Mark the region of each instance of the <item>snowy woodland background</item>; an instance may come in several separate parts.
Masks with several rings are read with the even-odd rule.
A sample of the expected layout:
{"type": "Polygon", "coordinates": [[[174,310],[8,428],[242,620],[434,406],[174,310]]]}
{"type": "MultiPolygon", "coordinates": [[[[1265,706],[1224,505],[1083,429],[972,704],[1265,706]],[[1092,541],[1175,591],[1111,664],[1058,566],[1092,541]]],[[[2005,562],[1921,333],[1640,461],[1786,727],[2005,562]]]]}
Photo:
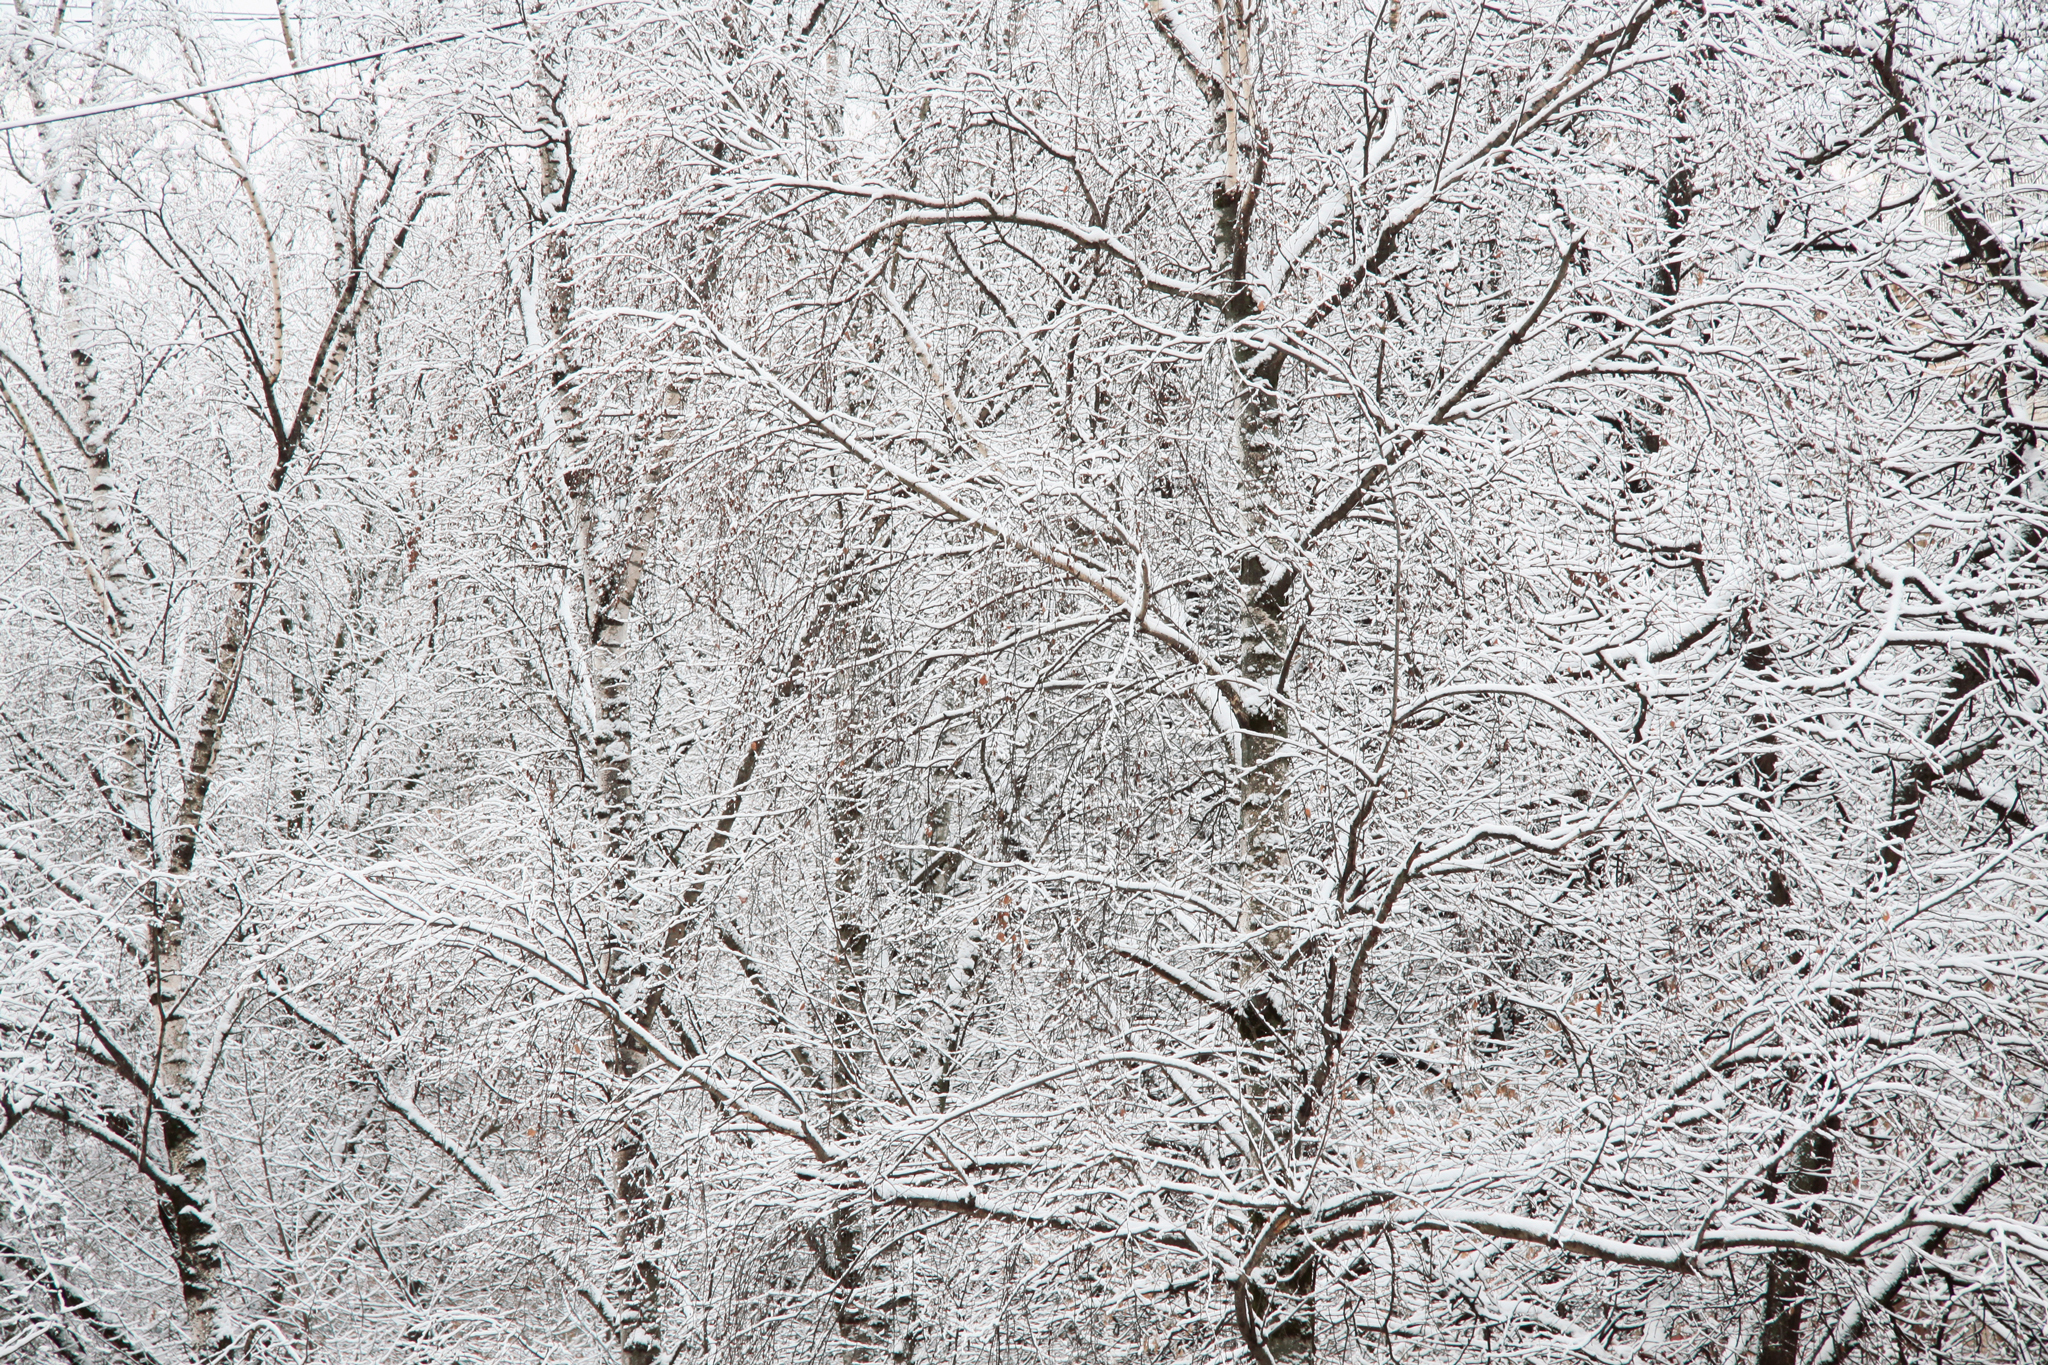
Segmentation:
{"type": "Polygon", "coordinates": [[[1600,1362],[1827,1365],[2048,1359],[2048,849],[2033,801],[2048,762],[2048,236],[2048,11],[2033,0],[594,0],[512,9],[488,0],[208,11],[148,0],[10,0],[0,81],[0,1360],[9,1365],[271,1362],[1600,1362]],[[209,93],[179,93],[394,48],[382,58],[209,93]]]}

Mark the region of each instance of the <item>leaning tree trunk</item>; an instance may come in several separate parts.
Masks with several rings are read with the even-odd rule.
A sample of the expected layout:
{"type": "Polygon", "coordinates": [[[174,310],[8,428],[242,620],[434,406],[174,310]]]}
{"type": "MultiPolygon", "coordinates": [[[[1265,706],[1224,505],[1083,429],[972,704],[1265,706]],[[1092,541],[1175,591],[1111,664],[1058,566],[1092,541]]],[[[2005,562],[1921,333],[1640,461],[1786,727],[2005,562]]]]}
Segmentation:
{"type": "Polygon", "coordinates": [[[641,943],[639,867],[645,822],[635,784],[630,646],[635,606],[647,567],[648,547],[635,537],[614,566],[605,565],[593,495],[599,482],[571,336],[577,302],[570,216],[577,171],[574,131],[565,112],[570,95],[563,53],[549,38],[536,34],[529,98],[538,129],[536,182],[527,225],[533,237],[524,284],[529,349],[543,368],[536,399],[548,455],[564,501],[570,540],[570,569],[562,589],[561,625],[590,729],[590,747],[610,909],[601,968],[604,993],[618,1006],[604,1061],[623,1118],[613,1139],[608,1187],[615,1257],[606,1285],[620,1365],[654,1365],[664,1358],[662,1312],[665,1295],[658,1157],[643,1116],[630,1101],[631,1092],[654,1059],[649,1040],[659,999],[654,969],[641,943]]]}
{"type": "MultiPolygon", "coordinates": [[[[1954,184],[1933,173],[1928,185],[1967,256],[2021,312],[1998,369],[1992,395],[1999,408],[1985,424],[2003,435],[1990,527],[1963,552],[1970,564],[1983,566],[2036,556],[2041,545],[2039,510],[2047,499],[2036,414],[2043,382],[2036,344],[2048,295],[2028,274],[1997,228],[1954,184]]],[[[1920,737],[1921,759],[1907,767],[1895,784],[1877,850],[1873,884],[1889,882],[1907,867],[1910,841],[1938,787],[1965,781],[1969,770],[1998,748],[2001,736],[1996,729],[1967,739],[1961,734],[1981,698],[1990,696],[2000,684],[2001,660],[1983,647],[1954,649],[1942,703],[1920,737]]],[[[1757,1365],[1798,1365],[1813,1295],[1813,1262],[1809,1254],[1790,1248],[1774,1252],[1767,1261],[1763,1322],[1757,1365]]],[[[1835,1113],[1795,1144],[1789,1173],[1772,1178],[1773,1191],[1811,1202],[1816,1211],[1800,1223],[1818,1230],[1818,1204],[1829,1188],[1839,1144],[1841,1118],[1835,1113]]],[[[1900,47],[1894,18],[1881,46],[1867,54],[1873,74],[1908,147],[1926,157],[1926,117],[1910,100],[1915,84],[1902,70],[1909,54],[1900,47]]],[[[1834,1363],[1848,1356],[1870,1316],[1857,1304],[1843,1323],[1829,1326],[1816,1358],[1834,1363]]],[[[1828,1026],[1832,1030],[1852,1027],[1856,1018],[1855,1001],[1843,993],[1829,998],[1828,1026]]],[[[1959,1199],[1965,1208],[1982,1187],[1966,1187],[1959,1199]]],[[[1969,612],[1956,613],[1957,624],[1976,627],[1969,612]]],[[[1888,1298],[1903,1286],[1903,1274],[1884,1290],[1888,1298]]],[[[2040,685],[2029,669],[2024,682],[2040,685]]]]}

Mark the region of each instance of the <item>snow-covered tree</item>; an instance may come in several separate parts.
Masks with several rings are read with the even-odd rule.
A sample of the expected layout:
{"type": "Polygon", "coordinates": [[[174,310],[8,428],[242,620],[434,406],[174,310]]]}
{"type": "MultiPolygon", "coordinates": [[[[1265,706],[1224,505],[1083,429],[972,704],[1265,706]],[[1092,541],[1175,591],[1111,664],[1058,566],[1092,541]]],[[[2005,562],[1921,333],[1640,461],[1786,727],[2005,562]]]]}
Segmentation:
{"type": "Polygon", "coordinates": [[[1184,1360],[2019,1361],[2047,1343],[2040,831],[2043,299],[2030,220],[2044,172],[2040,16],[2017,6],[1085,0],[1050,5],[617,3],[249,17],[22,3],[9,24],[0,384],[14,469],[4,604],[6,934],[0,949],[0,1353],[29,1359],[1184,1360]]]}

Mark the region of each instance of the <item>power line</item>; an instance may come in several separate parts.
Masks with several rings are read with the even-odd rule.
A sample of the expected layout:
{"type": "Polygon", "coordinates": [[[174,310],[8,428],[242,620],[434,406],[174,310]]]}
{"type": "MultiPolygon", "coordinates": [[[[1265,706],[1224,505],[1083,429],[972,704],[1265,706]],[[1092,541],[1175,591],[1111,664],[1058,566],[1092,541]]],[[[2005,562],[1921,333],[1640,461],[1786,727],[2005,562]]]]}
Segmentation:
{"type": "Polygon", "coordinates": [[[467,39],[522,26],[526,20],[510,21],[482,29],[419,40],[353,56],[276,73],[190,89],[155,97],[90,107],[0,125],[0,134],[173,102],[352,65],[467,39]]]}

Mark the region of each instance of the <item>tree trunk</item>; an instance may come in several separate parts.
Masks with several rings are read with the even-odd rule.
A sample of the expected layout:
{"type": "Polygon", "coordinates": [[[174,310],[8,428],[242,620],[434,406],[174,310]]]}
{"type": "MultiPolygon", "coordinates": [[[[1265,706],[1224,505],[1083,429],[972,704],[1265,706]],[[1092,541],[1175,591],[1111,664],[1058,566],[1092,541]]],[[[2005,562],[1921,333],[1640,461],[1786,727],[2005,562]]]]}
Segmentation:
{"type": "Polygon", "coordinates": [[[637,596],[647,566],[647,547],[633,542],[615,569],[603,567],[593,492],[597,483],[571,335],[577,301],[569,217],[577,172],[574,133],[564,108],[570,96],[564,56],[552,38],[535,35],[531,91],[539,137],[528,288],[529,345],[544,357],[546,379],[537,396],[550,456],[566,498],[572,559],[561,615],[589,719],[598,817],[608,867],[610,904],[602,978],[605,993],[622,1011],[612,1022],[606,1063],[622,1118],[611,1153],[610,1192],[616,1259],[606,1287],[615,1315],[620,1365],[655,1365],[664,1358],[662,1312],[666,1286],[660,1259],[662,1236],[659,1159],[630,1094],[653,1060],[647,1034],[656,1026],[653,969],[638,941],[643,818],[635,788],[631,667],[626,654],[637,596]]]}
{"type": "MultiPolygon", "coordinates": [[[[1812,1259],[1808,1252],[1790,1248],[1772,1252],[1767,1259],[1765,1300],[1757,1365],[1798,1365],[1803,1323],[1809,1299],[1812,1259]]],[[[1817,1201],[1828,1192],[1842,1120],[1833,1114],[1821,1126],[1798,1141],[1791,1157],[1792,1169],[1779,1186],[1793,1201],[1817,1201]]],[[[1818,1204],[1801,1212],[1794,1222],[1812,1232],[1820,1227],[1818,1204]]]]}

